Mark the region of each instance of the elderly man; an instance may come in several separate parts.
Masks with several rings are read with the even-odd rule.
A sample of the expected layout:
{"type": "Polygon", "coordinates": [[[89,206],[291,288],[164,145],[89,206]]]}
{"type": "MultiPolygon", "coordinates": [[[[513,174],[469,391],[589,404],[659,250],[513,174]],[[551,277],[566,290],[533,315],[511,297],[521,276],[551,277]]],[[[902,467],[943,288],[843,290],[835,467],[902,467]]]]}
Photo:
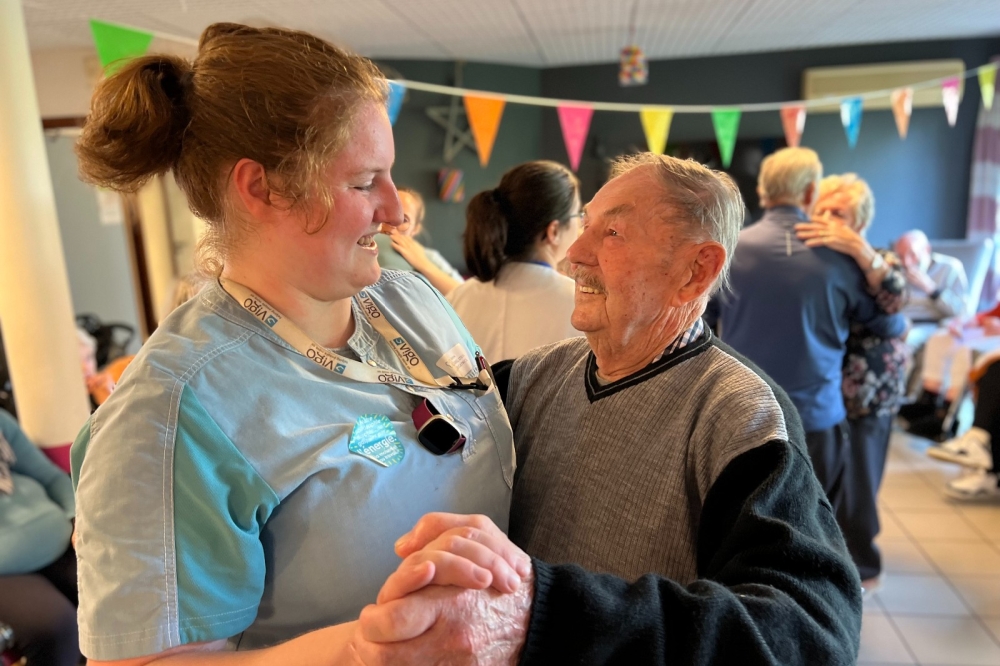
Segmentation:
{"type": "MultiPolygon", "coordinates": [[[[732,294],[718,298],[720,336],[736,350],[755,362],[788,393],[803,422],[806,444],[817,475],[835,509],[839,509],[850,486],[845,479],[849,449],[849,430],[841,388],[843,363],[851,322],[859,323],[884,340],[903,335],[907,322],[901,315],[885,316],[868,290],[865,274],[854,258],[824,247],[811,248],[796,235],[796,225],[808,222],[817,198],[822,166],[815,151],[803,148],[786,148],[767,157],[762,164],[757,189],[766,212],[760,222],[742,231],[732,264],[732,294]]],[[[878,270],[882,265],[881,255],[875,254],[868,271],[878,270]]]]}
{"type": "Polygon", "coordinates": [[[478,517],[427,515],[396,547],[405,562],[386,584],[378,602],[363,611],[355,647],[362,663],[591,664],[854,664],[860,631],[860,583],[846,552],[829,503],[811,470],[794,407],[779,387],[711,334],[700,318],[712,290],[725,283],[728,263],[743,217],[743,205],[733,181],[694,162],[645,154],[617,162],[611,179],[586,207],[583,233],[568,252],[578,289],[572,323],[587,336],[536,349],[512,363],[506,397],[519,459],[510,523],[513,542],[532,556],[531,568],[493,525],[478,517]],[[498,559],[526,574],[513,594],[434,587],[404,596],[427,581],[485,588],[469,571],[493,567],[498,559]]]}
{"type": "Polygon", "coordinates": [[[965,315],[967,307],[968,280],[961,262],[956,258],[932,252],[932,246],[923,231],[913,229],[900,237],[895,246],[896,252],[904,266],[904,272],[910,287],[910,299],[902,313],[916,323],[936,323],[948,317],[965,315]]]}

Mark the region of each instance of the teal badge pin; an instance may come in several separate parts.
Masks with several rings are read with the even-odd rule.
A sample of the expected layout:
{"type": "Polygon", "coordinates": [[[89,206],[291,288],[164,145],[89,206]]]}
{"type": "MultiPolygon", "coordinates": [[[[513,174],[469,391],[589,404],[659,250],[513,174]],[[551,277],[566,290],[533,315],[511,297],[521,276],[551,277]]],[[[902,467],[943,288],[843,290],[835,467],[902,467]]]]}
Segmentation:
{"type": "Polygon", "coordinates": [[[351,433],[349,443],[349,451],[355,454],[363,456],[385,467],[397,464],[403,460],[405,451],[389,419],[383,415],[368,414],[360,416],[351,433]]]}

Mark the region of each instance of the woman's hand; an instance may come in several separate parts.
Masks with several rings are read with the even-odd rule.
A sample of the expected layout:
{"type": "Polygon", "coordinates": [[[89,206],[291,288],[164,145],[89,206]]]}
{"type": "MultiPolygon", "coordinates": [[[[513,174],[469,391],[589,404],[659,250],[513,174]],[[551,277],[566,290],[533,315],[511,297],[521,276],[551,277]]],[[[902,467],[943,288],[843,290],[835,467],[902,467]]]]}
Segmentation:
{"type": "Polygon", "coordinates": [[[415,269],[421,272],[425,271],[430,263],[424,247],[417,241],[411,237],[400,234],[393,231],[388,234],[392,242],[393,248],[415,269]]]}
{"type": "Polygon", "coordinates": [[[796,235],[809,247],[827,247],[833,250],[853,257],[860,263],[867,258],[869,263],[863,269],[868,268],[875,251],[865,252],[869,247],[867,242],[856,231],[829,215],[822,217],[812,217],[810,222],[795,224],[796,235]]]}
{"type": "Polygon", "coordinates": [[[1000,335],[1000,317],[987,316],[981,318],[981,325],[986,336],[996,336],[1000,335]]]}

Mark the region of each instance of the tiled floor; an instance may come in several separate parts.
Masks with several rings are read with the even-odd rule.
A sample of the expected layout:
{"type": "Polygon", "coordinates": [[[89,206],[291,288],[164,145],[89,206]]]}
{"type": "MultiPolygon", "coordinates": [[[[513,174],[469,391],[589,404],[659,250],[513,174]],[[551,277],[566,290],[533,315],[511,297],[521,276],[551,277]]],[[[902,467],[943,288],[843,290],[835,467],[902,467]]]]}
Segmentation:
{"type": "Polygon", "coordinates": [[[925,455],[926,441],[895,432],[879,503],[882,526],[879,542],[884,558],[884,580],[882,589],[865,601],[859,666],[902,664],[929,666],[1000,666],[1000,504],[966,505],[950,501],[942,494],[943,483],[959,475],[958,467],[934,461],[925,455]]]}

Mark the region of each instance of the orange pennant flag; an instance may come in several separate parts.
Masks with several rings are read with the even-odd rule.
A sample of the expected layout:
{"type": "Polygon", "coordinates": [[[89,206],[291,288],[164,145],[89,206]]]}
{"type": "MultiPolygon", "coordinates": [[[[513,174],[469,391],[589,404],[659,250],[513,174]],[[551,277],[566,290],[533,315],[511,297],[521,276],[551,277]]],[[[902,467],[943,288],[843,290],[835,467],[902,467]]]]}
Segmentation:
{"type": "Polygon", "coordinates": [[[484,167],[488,165],[494,143],[502,116],[506,100],[500,99],[465,96],[464,103],[469,124],[476,142],[480,163],[484,167]]]}
{"type": "Polygon", "coordinates": [[[903,88],[892,91],[891,96],[892,109],[899,134],[901,139],[905,139],[907,135],[910,119],[912,112],[912,104],[913,92],[912,88],[903,88]]]}

